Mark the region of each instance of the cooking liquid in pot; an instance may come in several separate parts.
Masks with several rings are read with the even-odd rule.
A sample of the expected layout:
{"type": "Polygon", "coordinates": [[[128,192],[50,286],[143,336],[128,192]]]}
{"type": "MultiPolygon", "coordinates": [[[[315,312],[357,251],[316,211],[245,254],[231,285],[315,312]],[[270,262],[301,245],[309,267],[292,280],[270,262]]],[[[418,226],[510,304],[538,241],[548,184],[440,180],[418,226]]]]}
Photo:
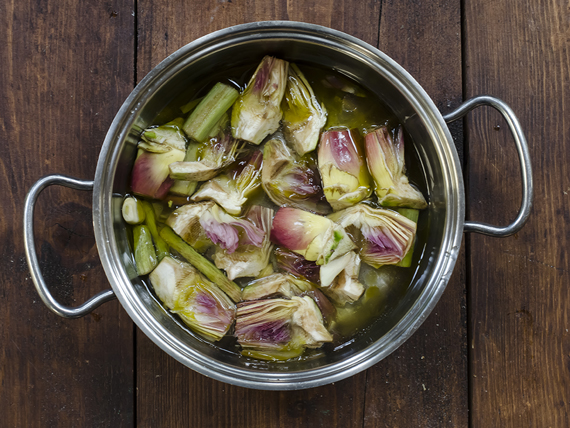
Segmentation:
{"type": "MultiPolygon", "coordinates": [[[[335,318],[329,325],[329,329],[334,338],[333,343],[327,343],[320,349],[307,349],[299,359],[313,358],[324,352],[333,352],[350,344],[358,334],[365,332],[376,321],[381,321],[382,315],[399,303],[414,280],[427,237],[427,213],[424,209],[419,216],[412,266],[407,268],[388,265],[375,269],[362,262],[359,278],[360,282],[366,287],[366,291],[357,302],[338,308],[335,318]]],[[[325,105],[328,113],[327,123],[324,129],[336,126],[341,126],[358,130],[362,136],[363,131],[378,126],[386,125],[390,130],[395,130],[400,123],[389,107],[372,92],[345,76],[332,70],[301,64],[297,64],[311,85],[319,101],[325,105]]],[[[200,90],[191,94],[184,91],[165,107],[155,119],[154,124],[161,125],[183,115],[179,108],[193,99],[205,95],[215,82],[228,83],[242,90],[257,66],[230,70],[223,77],[216,76],[200,90]]],[[[408,134],[404,133],[406,165],[406,173],[411,183],[427,195],[425,174],[419,157],[408,134]]],[[[240,349],[235,337],[228,335],[212,345],[239,355],[240,349]]],[[[269,199],[260,187],[254,197],[250,198],[248,204],[266,206],[276,210],[280,208],[269,199]]],[[[167,197],[163,202],[163,217],[184,203],[184,199],[178,196],[173,198],[167,197]]],[[[175,321],[190,334],[200,340],[206,340],[190,330],[175,314],[165,310],[175,321]]],[[[147,276],[141,278],[152,296],[160,303],[147,276]]],[[[243,287],[253,278],[238,278],[234,281],[243,287]]],[[[373,193],[371,204],[379,208],[375,203],[376,198],[373,193]]]]}

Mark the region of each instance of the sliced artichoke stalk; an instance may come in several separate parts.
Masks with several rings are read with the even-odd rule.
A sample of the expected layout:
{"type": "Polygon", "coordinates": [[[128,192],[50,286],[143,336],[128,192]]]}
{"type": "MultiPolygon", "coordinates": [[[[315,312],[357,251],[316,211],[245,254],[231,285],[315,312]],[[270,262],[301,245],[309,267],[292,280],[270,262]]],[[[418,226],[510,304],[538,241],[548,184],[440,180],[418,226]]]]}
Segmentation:
{"type": "Polygon", "coordinates": [[[157,296],[171,312],[178,314],[185,324],[197,333],[213,341],[218,341],[227,333],[235,318],[235,305],[228,296],[213,283],[209,281],[191,265],[174,259],[170,257],[165,257],[149,276],[152,285],[157,296]]]}
{"type": "Polygon", "coordinates": [[[288,62],[267,55],[262,60],[243,92],[239,97],[233,107],[232,112],[231,125],[234,138],[246,141],[258,146],[266,136],[273,133],[278,129],[282,115],[280,105],[284,95],[287,83],[288,62]]]}
{"type": "Polygon", "coordinates": [[[183,118],[178,118],[162,126],[147,128],[142,134],[138,147],[152,153],[165,153],[173,149],[184,151],[186,150],[187,141],[182,130],[183,118]]]}
{"type": "Polygon", "coordinates": [[[414,240],[417,224],[402,215],[389,209],[375,209],[362,203],[332,214],[327,217],[344,228],[352,227],[359,231],[360,238],[354,238],[360,248],[359,255],[363,261],[373,267],[377,268],[386,264],[396,264],[401,261],[409,250],[414,240]]]}
{"type": "Polygon", "coordinates": [[[211,208],[203,213],[200,218],[200,224],[208,237],[213,243],[227,250],[230,254],[236,251],[239,245],[251,245],[262,248],[266,234],[262,224],[255,223],[246,218],[241,218],[235,217],[227,213],[215,203],[211,208]]]}
{"type": "Polygon", "coordinates": [[[244,165],[240,165],[235,169],[223,174],[219,175],[203,184],[198,191],[190,198],[194,201],[212,200],[226,210],[229,214],[236,215],[241,215],[242,208],[247,201],[249,196],[261,185],[261,169],[263,156],[261,151],[255,151],[250,158],[244,165]]]}
{"type": "Polygon", "coordinates": [[[275,296],[291,298],[316,289],[314,285],[307,281],[295,277],[289,274],[275,273],[266,277],[255,280],[249,283],[242,291],[242,300],[257,300],[269,297],[275,297],[275,296]]]}
{"type": "Polygon", "coordinates": [[[145,212],[140,200],[130,196],[124,199],[122,206],[122,215],[125,222],[132,225],[136,225],[144,222],[145,218],[145,212]]]}
{"type": "Polygon", "coordinates": [[[282,360],[298,356],[307,348],[320,348],[324,343],[332,341],[332,337],[325,327],[322,316],[318,307],[311,297],[307,296],[301,297],[294,296],[290,299],[272,299],[248,301],[240,303],[237,308],[235,334],[243,350],[244,355],[271,360],[282,360]]]}
{"type": "Polygon", "coordinates": [[[366,136],[365,143],[368,166],[375,183],[375,192],[379,199],[379,203],[384,206],[423,209],[427,208],[427,203],[423,195],[410,184],[405,172],[404,143],[402,126],[396,130],[395,142],[386,127],[381,127],[370,132],[366,136]]]}
{"type": "Polygon", "coordinates": [[[154,205],[147,201],[142,201],[141,204],[145,213],[145,224],[148,228],[154,242],[159,262],[166,256],[170,254],[170,250],[168,244],[160,237],[157,225],[155,212],[154,205]]]}
{"type": "Polygon", "coordinates": [[[178,161],[170,164],[169,170],[171,179],[175,180],[194,181],[206,181],[215,177],[221,170],[235,161],[237,156],[240,151],[241,144],[236,140],[232,138],[228,132],[225,131],[220,133],[217,137],[211,139],[199,149],[199,161],[178,161]]]}
{"type": "MultiPolygon", "coordinates": [[[[260,206],[252,206],[248,211],[244,220],[254,225],[257,229],[261,229],[264,235],[261,245],[257,245],[257,235],[254,240],[250,239],[246,228],[245,231],[245,236],[240,237],[239,244],[235,251],[231,252],[227,249],[218,246],[213,256],[214,264],[220,269],[224,269],[227,275],[230,280],[243,277],[258,277],[270,267],[270,258],[273,247],[270,238],[270,233],[272,224],[273,210],[269,208],[260,206]]],[[[244,229],[243,223],[240,227],[244,229]]]]}
{"type": "Polygon", "coordinates": [[[289,206],[306,210],[321,214],[327,214],[332,211],[324,196],[318,171],[317,166],[306,159],[302,159],[291,149],[287,145],[282,133],[278,132],[273,135],[270,140],[265,143],[263,154],[264,160],[262,171],[262,185],[265,192],[276,205],[283,206],[289,206]]]}
{"type": "Polygon", "coordinates": [[[283,207],[278,210],[273,220],[273,226],[271,232],[271,240],[275,243],[303,256],[306,260],[315,261],[317,265],[323,265],[345,254],[356,247],[344,229],[340,226],[327,218],[301,210],[293,208],[283,207]]]}
{"type": "Polygon", "coordinates": [[[372,192],[370,176],[362,153],[356,140],[356,133],[347,129],[333,129],[322,133],[318,153],[318,165],[323,184],[323,188],[326,199],[335,211],[346,208],[355,204],[370,196],[372,192]]]}
{"type": "Polygon", "coordinates": [[[303,74],[295,64],[291,63],[289,68],[289,72],[283,105],[283,132],[295,151],[302,156],[307,153],[312,151],[316,148],[319,138],[320,131],[324,126],[327,120],[327,114],[324,104],[319,103],[309,83],[303,74]]]}
{"type": "Polygon", "coordinates": [[[234,88],[228,85],[218,82],[208,93],[195,108],[184,123],[183,128],[187,135],[194,140],[202,143],[207,141],[212,130],[223,117],[239,96],[239,92],[234,88]]]}
{"type": "Polygon", "coordinates": [[[156,266],[158,262],[156,253],[151,234],[147,226],[143,225],[136,225],[133,229],[134,255],[136,267],[138,275],[145,275],[151,272],[156,266]]]}
{"type": "Polygon", "coordinates": [[[320,278],[319,274],[320,270],[320,266],[313,261],[309,261],[300,255],[285,248],[278,247],[274,251],[275,258],[277,267],[280,269],[298,277],[304,278],[309,281],[317,284],[320,283],[320,278]]]}
{"type": "Polygon", "coordinates": [[[200,224],[200,219],[203,213],[211,209],[215,204],[209,201],[200,203],[183,205],[172,212],[166,220],[166,224],[172,228],[181,238],[195,249],[203,254],[212,244],[200,224]]]}
{"type": "Polygon", "coordinates": [[[361,297],[364,292],[364,287],[358,280],[360,270],[361,260],[358,254],[352,251],[322,267],[320,272],[321,278],[321,286],[326,295],[330,297],[334,302],[340,306],[357,301],[361,297]]]}

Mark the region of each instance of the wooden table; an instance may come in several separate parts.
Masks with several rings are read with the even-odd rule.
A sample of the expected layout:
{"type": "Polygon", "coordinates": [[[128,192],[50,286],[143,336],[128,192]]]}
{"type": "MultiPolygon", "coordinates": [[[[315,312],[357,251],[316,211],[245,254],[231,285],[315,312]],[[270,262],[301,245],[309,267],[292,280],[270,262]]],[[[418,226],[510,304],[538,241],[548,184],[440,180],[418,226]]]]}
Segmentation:
{"type": "MultiPolygon", "coordinates": [[[[0,413],[3,427],[426,427],[570,427],[569,243],[570,159],[570,8],[564,0],[452,0],[430,1],[398,0],[215,0],[100,2],[22,0],[0,5],[0,127],[2,136],[0,162],[0,298],[0,413]],[[534,167],[535,203],[529,223],[517,234],[505,240],[467,234],[454,273],[440,302],[421,328],[396,352],[370,369],[344,381],[315,389],[287,392],[263,392],[225,385],[189,370],[164,353],[136,328],[117,301],[105,304],[88,317],[66,321],[50,313],[37,296],[25,264],[22,231],[23,200],[28,189],[41,176],[60,173],[92,180],[101,144],[115,114],[136,83],[167,55],[189,42],[212,31],[245,22],[275,19],[305,21],[342,30],[380,48],[404,67],[420,82],[444,114],[476,94],[490,94],[507,101],[518,115],[528,138],[534,167]]],[[[37,245],[42,266],[56,296],[64,303],[74,305],[109,286],[99,262],[91,226],[91,193],[51,188],[42,194],[36,213],[37,245]]],[[[521,186],[515,148],[505,124],[496,112],[483,107],[450,128],[464,165],[468,218],[503,225],[513,219],[520,203],[521,186]]]]}

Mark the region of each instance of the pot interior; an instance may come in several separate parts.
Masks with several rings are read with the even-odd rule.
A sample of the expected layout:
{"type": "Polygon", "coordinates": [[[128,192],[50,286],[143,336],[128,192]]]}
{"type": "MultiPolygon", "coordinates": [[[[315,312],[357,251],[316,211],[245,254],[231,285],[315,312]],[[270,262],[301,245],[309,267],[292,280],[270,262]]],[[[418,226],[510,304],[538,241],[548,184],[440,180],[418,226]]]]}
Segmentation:
{"type": "Polygon", "coordinates": [[[104,168],[111,178],[113,195],[110,199],[110,218],[113,225],[102,226],[112,228],[111,250],[124,280],[110,281],[123,305],[149,337],[183,363],[207,375],[236,384],[265,388],[264,382],[282,386],[278,389],[309,386],[326,383],[353,374],[380,360],[399,346],[419,325],[429,313],[442,293],[454,263],[461,236],[463,217],[463,192],[457,157],[448,132],[433,104],[417,84],[391,60],[363,43],[331,31],[325,32],[304,27],[292,30],[285,27],[256,28],[252,30],[250,25],[246,30],[219,33],[186,46],[163,62],[143,80],[126,102],[116,121],[120,126],[111,130],[106,143],[113,145],[104,168]],[[140,131],[157,122],[157,117],[168,105],[190,98],[191,94],[238,71],[252,71],[266,53],[300,64],[314,65],[338,71],[374,93],[389,106],[407,132],[406,151],[420,162],[424,192],[429,195],[429,208],[420,217],[419,231],[425,241],[422,257],[412,282],[402,297],[395,299],[375,322],[342,346],[331,347],[301,360],[277,363],[256,361],[241,357],[237,352],[214,345],[188,330],[180,321],[168,314],[136,274],[126,229],[120,215],[121,200],[129,191],[130,172],[134,161],[140,131]]]}

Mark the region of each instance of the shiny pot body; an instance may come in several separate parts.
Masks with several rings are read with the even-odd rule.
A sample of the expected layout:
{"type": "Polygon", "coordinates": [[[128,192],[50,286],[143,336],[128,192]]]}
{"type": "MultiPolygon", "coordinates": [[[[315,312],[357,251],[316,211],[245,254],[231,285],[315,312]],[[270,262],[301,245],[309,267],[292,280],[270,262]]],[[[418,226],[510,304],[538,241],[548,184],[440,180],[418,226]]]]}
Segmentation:
{"type": "MultiPolygon", "coordinates": [[[[140,329],[168,354],[187,366],[205,375],[228,383],[251,388],[280,390],[306,388],[327,384],[353,375],[380,361],[401,345],[425,320],[443,293],[456,261],[465,224],[465,196],[460,163],[446,122],[429,97],[411,76],[391,59],[366,43],[340,32],[309,24],[289,22],[262,22],[237,26],[216,32],[190,43],[167,58],[146,76],[126,100],[111,125],[100,154],[94,182],[82,182],[61,176],[51,176],[37,183],[26,200],[25,223],[26,249],[32,275],[42,299],[55,312],[68,317],[81,316],[115,295],[140,329]],[[418,271],[404,298],[345,346],[312,359],[279,363],[253,361],[217,347],[191,334],[154,299],[137,275],[121,213],[122,200],[129,191],[129,178],[141,130],[154,123],[156,117],[183,89],[190,92],[223,77],[226,70],[255,65],[266,53],[294,62],[318,65],[335,70],[355,80],[381,98],[393,111],[413,141],[415,150],[424,170],[430,203],[426,214],[429,231],[418,271]],[[93,217],[96,241],[102,263],[112,288],[77,309],[60,306],[45,288],[33,247],[33,205],[38,193],[49,184],[61,184],[82,189],[93,188],[93,217]]],[[[507,235],[519,229],[528,215],[532,193],[528,155],[520,127],[513,114],[511,129],[518,145],[522,146],[521,165],[526,162],[523,175],[523,207],[515,223],[505,228],[471,224],[472,228],[488,234],[507,235]]],[[[455,120],[477,105],[501,101],[488,97],[487,101],[473,102],[454,113],[455,120]]]]}

